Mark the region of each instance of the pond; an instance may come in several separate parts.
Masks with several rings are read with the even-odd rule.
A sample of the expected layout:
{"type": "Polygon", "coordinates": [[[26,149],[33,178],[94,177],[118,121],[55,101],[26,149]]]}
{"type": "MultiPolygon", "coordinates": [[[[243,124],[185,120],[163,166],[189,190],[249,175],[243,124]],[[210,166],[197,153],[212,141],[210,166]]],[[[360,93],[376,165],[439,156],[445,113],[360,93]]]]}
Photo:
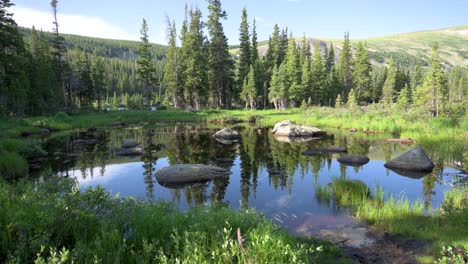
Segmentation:
{"type": "Polygon", "coordinates": [[[221,128],[195,124],[169,124],[148,127],[111,128],[93,133],[86,132],[57,134],[45,139],[43,144],[50,154],[49,159],[50,170],[61,175],[75,178],[82,189],[100,186],[115,194],[153,201],[162,200],[173,202],[183,210],[191,206],[209,203],[224,203],[235,209],[253,207],[293,232],[299,234],[311,234],[325,228],[333,228],[353,222],[346,209],[332,203],[322,202],[316,195],[317,186],[324,186],[337,178],[362,181],[372,192],[379,186],[387,194],[396,197],[406,196],[411,201],[422,200],[426,208],[440,207],[445,192],[449,187],[439,182],[438,178],[448,182],[455,182],[459,171],[447,165],[458,161],[463,149],[454,142],[421,142],[436,166],[433,172],[425,176],[403,176],[385,168],[383,163],[412,148],[402,144],[385,143],[386,135],[369,135],[344,131],[329,131],[326,136],[306,142],[294,143],[277,141],[269,128],[248,125],[235,127],[242,135],[241,142],[225,145],[215,140],[211,135],[221,128]],[[159,168],[182,163],[215,165],[229,169],[232,173],[229,178],[177,188],[165,188],[156,181],[155,174],[159,168]],[[312,148],[331,145],[347,147],[348,153],[366,155],[371,161],[362,167],[345,166],[337,161],[341,154],[332,154],[305,156],[300,153],[312,148]],[[122,141],[131,139],[139,143],[145,154],[139,156],[118,156],[122,141]],[[83,141],[91,139],[88,145],[83,141]]]}

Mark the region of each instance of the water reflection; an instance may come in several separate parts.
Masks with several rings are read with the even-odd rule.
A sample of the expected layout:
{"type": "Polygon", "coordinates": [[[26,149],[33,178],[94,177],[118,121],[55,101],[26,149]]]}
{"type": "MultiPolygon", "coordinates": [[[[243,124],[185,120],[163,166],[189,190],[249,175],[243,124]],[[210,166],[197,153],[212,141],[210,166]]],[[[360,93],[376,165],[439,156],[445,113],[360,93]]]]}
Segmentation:
{"type": "Polygon", "coordinates": [[[172,125],[140,129],[120,128],[92,134],[85,133],[55,135],[44,143],[50,154],[50,168],[61,175],[77,178],[83,188],[100,185],[114,193],[152,201],[160,199],[174,202],[182,208],[207,203],[221,203],[228,204],[235,208],[253,206],[273,218],[280,213],[288,215],[279,221],[294,222],[296,227],[302,225],[301,220],[311,219],[306,215],[321,215],[323,219],[341,214],[340,209],[318,201],[315,194],[318,186],[328,185],[333,177],[352,180],[361,180],[372,190],[379,186],[389,193],[398,196],[404,194],[411,200],[424,199],[426,207],[436,207],[440,205],[446,187],[437,181],[435,174],[444,179],[452,177],[448,173],[454,173],[458,171],[443,166],[456,161],[461,147],[450,146],[450,142],[432,143],[426,148],[426,142],[421,142],[436,165],[434,172],[426,177],[404,177],[383,167],[385,162],[409,149],[406,145],[384,143],[383,138],[378,135],[351,134],[337,131],[321,138],[305,142],[295,143],[278,141],[267,128],[251,127],[235,127],[243,137],[238,143],[226,145],[214,140],[211,135],[218,129],[199,125],[172,125]],[[176,188],[166,188],[158,184],[155,179],[155,174],[158,169],[170,165],[184,163],[215,165],[229,169],[233,172],[230,178],[176,188]],[[349,154],[358,154],[368,156],[371,161],[363,166],[348,167],[337,162],[338,158],[346,154],[329,154],[306,156],[300,154],[309,149],[327,146],[347,147],[349,154]],[[118,157],[115,152],[125,139],[132,139],[139,143],[144,151],[142,157],[118,157]],[[79,146],[72,143],[78,139],[96,139],[99,143],[79,146]]]}

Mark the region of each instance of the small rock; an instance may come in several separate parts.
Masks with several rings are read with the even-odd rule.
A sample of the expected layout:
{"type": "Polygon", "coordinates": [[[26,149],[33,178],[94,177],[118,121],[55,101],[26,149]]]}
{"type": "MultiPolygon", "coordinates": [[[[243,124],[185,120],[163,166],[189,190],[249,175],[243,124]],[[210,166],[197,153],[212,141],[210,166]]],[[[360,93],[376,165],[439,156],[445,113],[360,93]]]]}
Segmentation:
{"type": "Polygon", "coordinates": [[[135,148],[135,147],[139,146],[139,143],[138,143],[132,139],[125,139],[122,144],[122,148],[127,149],[135,148]]]}
{"type": "Polygon", "coordinates": [[[26,138],[24,137],[28,137],[32,134],[30,132],[26,131],[22,131],[20,134],[20,136],[26,138]]]}
{"type": "Polygon", "coordinates": [[[326,153],[342,153],[347,152],[347,148],[345,147],[331,146],[328,146],[324,147],[320,147],[308,150],[303,152],[302,155],[318,155],[326,153]]]}
{"type": "Polygon", "coordinates": [[[40,131],[42,135],[45,135],[50,134],[51,131],[50,130],[46,128],[42,128],[40,131]]]}
{"type": "Polygon", "coordinates": [[[77,140],[73,140],[72,143],[74,145],[96,145],[99,141],[95,139],[75,139],[77,140]]]}
{"type": "Polygon", "coordinates": [[[97,128],[93,126],[93,127],[88,128],[87,131],[91,133],[93,133],[97,131],[97,128]]]}
{"type": "Polygon", "coordinates": [[[123,122],[121,121],[118,121],[111,123],[110,126],[119,127],[121,127],[127,125],[123,122]]]}
{"type": "Polygon", "coordinates": [[[356,133],[357,131],[357,129],[355,128],[351,128],[349,131],[353,133],[356,133]]]}
{"type": "Polygon", "coordinates": [[[122,149],[118,149],[116,153],[119,156],[140,156],[144,154],[144,151],[140,148],[120,148],[122,149]]]}
{"type": "Polygon", "coordinates": [[[369,158],[363,155],[355,154],[351,154],[353,155],[348,155],[340,157],[338,160],[339,163],[349,166],[362,166],[368,163],[369,162],[369,158]]]}

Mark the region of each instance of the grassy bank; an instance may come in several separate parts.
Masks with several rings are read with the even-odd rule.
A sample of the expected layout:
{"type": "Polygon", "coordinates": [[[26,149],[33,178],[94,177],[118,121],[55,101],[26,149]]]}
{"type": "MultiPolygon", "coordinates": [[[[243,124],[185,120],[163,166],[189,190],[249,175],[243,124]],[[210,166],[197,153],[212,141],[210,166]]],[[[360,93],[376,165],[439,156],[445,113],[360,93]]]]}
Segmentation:
{"type": "Polygon", "coordinates": [[[24,131],[35,133],[40,133],[42,128],[47,128],[53,130],[66,130],[82,128],[87,128],[91,126],[108,126],[115,122],[134,123],[181,122],[204,122],[208,121],[222,123],[255,121],[259,125],[271,126],[280,121],[287,119],[303,124],[308,124],[326,128],[336,128],[349,129],[354,128],[362,131],[391,133],[397,136],[417,138],[427,135],[439,138],[456,137],[468,138],[468,115],[432,118],[417,111],[403,112],[385,108],[379,105],[372,105],[367,107],[362,107],[359,111],[352,113],[346,108],[338,108],[321,107],[288,109],[283,111],[273,110],[205,110],[197,112],[173,111],[131,111],[78,114],[68,115],[64,113],[59,113],[51,117],[37,117],[21,119],[16,118],[0,119],[0,136],[7,136],[11,137],[18,136],[24,131]]]}
{"type": "Polygon", "coordinates": [[[83,192],[79,191],[71,180],[51,177],[42,182],[21,181],[13,184],[0,180],[0,227],[0,263],[28,263],[35,260],[39,263],[204,263],[321,263],[326,259],[346,263],[346,260],[340,258],[339,253],[332,245],[320,242],[295,238],[260,214],[252,210],[236,212],[226,207],[211,206],[191,209],[185,214],[170,204],[162,202],[151,203],[136,201],[132,199],[112,197],[102,189],[94,189],[83,192]],[[241,231],[242,243],[238,240],[237,229],[241,231]]]}
{"type": "Polygon", "coordinates": [[[410,239],[417,239],[426,241],[430,244],[426,252],[427,256],[421,257],[420,261],[432,263],[442,257],[441,250],[447,246],[468,248],[468,188],[465,188],[465,192],[458,190],[452,190],[446,193],[442,207],[428,212],[424,209],[424,205],[422,201],[411,202],[404,197],[397,198],[390,196],[384,202],[384,193],[379,187],[371,194],[363,182],[354,180],[334,179],[330,185],[317,187],[316,195],[318,200],[329,204],[333,203],[340,206],[351,207],[356,217],[369,223],[376,231],[402,235],[410,239]]]}

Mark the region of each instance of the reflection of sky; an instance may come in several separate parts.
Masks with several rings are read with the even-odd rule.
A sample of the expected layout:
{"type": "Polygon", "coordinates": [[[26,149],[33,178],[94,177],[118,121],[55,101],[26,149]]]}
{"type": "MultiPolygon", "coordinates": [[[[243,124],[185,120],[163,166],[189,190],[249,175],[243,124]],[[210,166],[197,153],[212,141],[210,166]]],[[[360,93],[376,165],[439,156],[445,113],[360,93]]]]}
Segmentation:
{"type": "MultiPolygon", "coordinates": [[[[324,185],[330,183],[333,177],[340,177],[340,164],[334,159],[329,170],[327,165],[322,167],[318,174],[317,183],[316,183],[310,167],[305,171],[304,176],[300,168],[296,170],[291,189],[279,187],[275,190],[269,178],[265,168],[260,168],[255,195],[251,185],[249,200],[249,205],[268,215],[280,212],[288,214],[302,215],[306,214],[325,215],[333,214],[333,210],[315,200],[314,185],[324,185]]],[[[95,168],[93,172],[94,177],[90,177],[88,171],[87,176],[84,180],[81,173],[78,169],[69,173],[78,180],[82,188],[101,186],[115,194],[122,196],[130,196],[140,199],[146,199],[146,185],[144,179],[144,174],[143,162],[134,162],[130,163],[111,165],[106,166],[104,176],[100,176],[101,167],[95,168]]],[[[383,188],[387,194],[392,194],[397,197],[404,195],[413,201],[418,199],[424,201],[423,179],[413,179],[401,176],[384,168],[384,161],[377,161],[373,160],[363,167],[356,173],[354,167],[346,167],[346,178],[361,180],[373,191],[378,185],[383,188]]],[[[232,172],[224,199],[234,208],[239,208],[242,200],[241,191],[241,160],[237,157],[231,170],[232,172]]],[[[154,200],[161,199],[178,203],[181,208],[185,210],[188,206],[183,190],[179,190],[180,200],[175,198],[177,191],[160,186],[153,177],[154,187],[154,200]]],[[[436,182],[431,199],[431,207],[439,207],[443,198],[443,192],[449,188],[436,182]]],[[[158,169],[169,165],[167,158],[162,158],[157,161],[155,168],[158,169]]],[[[205,192],[206,197],[211,193],[212,183],[205,192]]],[[[445,169],[445,172],[456,171],[449,169],[445,169]]]]}

